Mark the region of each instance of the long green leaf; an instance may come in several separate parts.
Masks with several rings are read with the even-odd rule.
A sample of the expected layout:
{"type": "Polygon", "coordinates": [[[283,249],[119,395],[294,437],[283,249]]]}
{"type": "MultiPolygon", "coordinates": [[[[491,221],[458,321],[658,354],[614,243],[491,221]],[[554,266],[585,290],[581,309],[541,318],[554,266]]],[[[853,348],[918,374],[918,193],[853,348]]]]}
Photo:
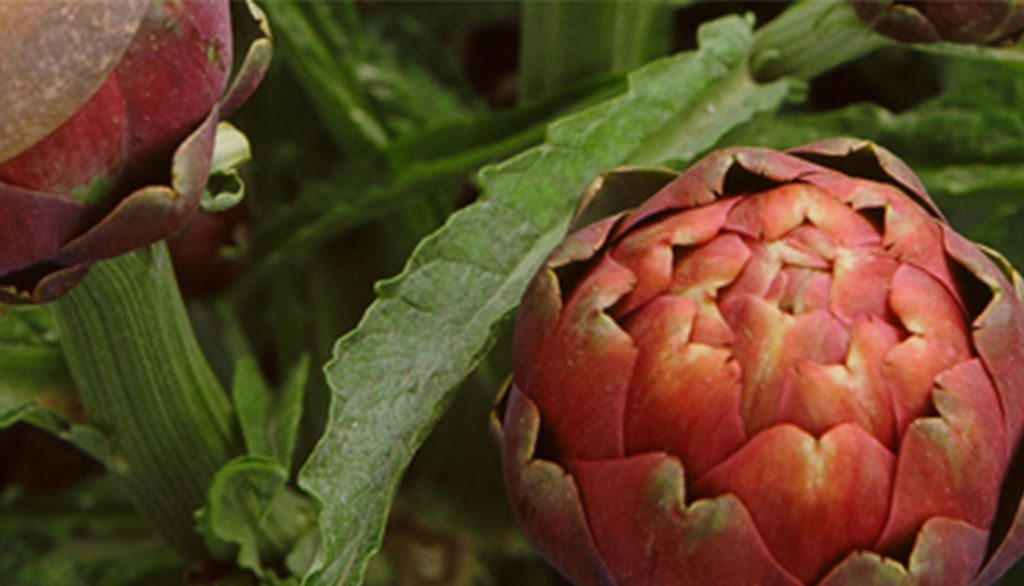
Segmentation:
{"type": "Polygon", "coordinates": [[[353,66],[363,51],[359,43],[359,23],[354,4],[350,1],[338,2],[332,6],[328,3],[288,1],[265,2],[263,6],[274,25],[275,34],[281,43],[284,54],[299,81],[307,91],[334,137],[340,144],[364,146],[373,149],[383,149],[390,139],[371,102],[359,82],[353,66]]]}
{"type": "Polygon", "coordinates": [[[237,362],[232,385],[232,396],[248,454],[278,461],[286,471],[290,469],[300,421],[304,389],[308,375],[309,357],[305,354],[288,376],[281,388],[275,391],[268,386],[260,372],[255,358],[247,356],[237,362]]]}
{"type": "Polygon", "coordinates": [[[564,233],[577,197],[589,182],[606,168],[633,162],[656,162],[655,157],[689,158],[712,147],[722,134],[759,112],[776,109],[790,90],[784,82],[761,86],[750,81],[747,65],[752,36],[750,22],[731,16],[701,29],[701,50],[653,63],[631,75],[629,93],[552,124],[546,143],[482,173],[483,199],[452,216],[441,230],[421,242],[401,275],[377,288],[380,297],[367,312],[357,329],[339,341],[326,371],[334,396],[328,428],[300,476],[300,484],[321,503],[322,550],[306,585],[360,585],[367,561],[379,546],[388,510],[404,469],[449,402],[455,388],[479,362],[491,345],[493,329],[512,311],[535,270],[564,233]],[[649,138],[674,149],[645,151],[649,138]],[[674,129],[669,140],[666,124],[674,129]]]}
{"type": "Polygon", "coordinates": [[[396,137],[412,132],[433,121],[462,118],[483,107],[482,102],[471,90],[449,49],[415,19],[398,13],[364,20],[351,0],[335,2],[314,2],[279,0],[265,4],[289,67],[315,106],[322,120],[337,142],[347,149],[376,151],[384,149],[396,137]]]}
{"type": "Polygon", "coordinates": [[[263,219],[260,232],[265,254],[249,274],[243,286],[248,289],[261,285],[278,267],[306,253],[330,238],[396,210],[415,199],[423,200],[435,190],[449,192],[453,181],[458,182],[473,171],[488,163],[495,162],[541,142],[550,121],[625,92],[627,85],[623,74],[596,78],[546,98],[525,104],[511,110],[480,114],[467,120],[458,120],[436,126],[393,143],[388,153],[392,167],[400,170],[396,175],[370,161],[355,159],[343,164],[327,181],[314,181],[306,184],[294,205],[280,208],[278,212],[263,219]]]}

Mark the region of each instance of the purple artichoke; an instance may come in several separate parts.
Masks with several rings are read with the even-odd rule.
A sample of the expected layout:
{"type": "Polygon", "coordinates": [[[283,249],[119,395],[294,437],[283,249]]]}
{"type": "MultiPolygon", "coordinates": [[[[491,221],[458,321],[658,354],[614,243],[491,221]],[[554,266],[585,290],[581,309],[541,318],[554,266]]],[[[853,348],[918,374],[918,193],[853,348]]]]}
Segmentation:
{"type": "Polygon", "coordinates": [[[711,154],[684,173],[626,168],[603,176],[589,195],[598,203],[616,195],[647,198],[638,208],[590,224],[566,238],[536,275],[523,298],[516,324],[513,377],[494,414],[512,509],[528,538],[553,565],[579,586],[797,586],[982,585],[992,583],[1024,550],[1019,474],[1009,472],[1024,429],[1024,323],[1016,273],[951,230],[907,166],[872,143],[837,138],[784,152],[736,147],[711,154]]]}
{"type": "Polygon", "coordinates": [[[241,204],[221,212],[200,211],[188,224],[167,241],[178,284],[184,299],[211,296],[227,288],[241,273],[248,262],[252,244],[251,221],[248,207],[244,200],[241,204]]]}
{"type": "Polygon", "coordinates": [[[79,281],[94,261],[116,256],[173,235],[195,215],[209,176],[217,123],[243,102],[259,82],[269,60],[269,40],[255,39],[229,89],[233,58],[230,7],[228,0],[110,0],[93,2],[61,1],[0,3],[0,35],[6,40],[0,52],[0,75],[6,80],[0,110],[6,124],[0,131],[0,302],[38,302],[56,298],[79,281]]]}
{"type": "Polygon", "coordinates": [[[1015,43],[1024,31],[1024,0],[851,0],[858,16],[881,34],[903,42],[916,43],[931,43],[941,41],[982,45],[991,45],[1015,43]]]}

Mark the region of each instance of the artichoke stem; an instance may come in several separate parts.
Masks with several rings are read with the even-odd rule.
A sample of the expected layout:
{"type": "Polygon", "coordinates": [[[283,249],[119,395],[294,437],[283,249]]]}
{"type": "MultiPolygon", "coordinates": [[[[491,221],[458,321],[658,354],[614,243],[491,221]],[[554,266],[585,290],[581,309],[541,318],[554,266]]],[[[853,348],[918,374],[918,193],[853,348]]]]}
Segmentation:
{"type": "Polygon", "coordinates": [[[874,32],[858,18],[850,2],[843,0],[812,1],[796,3],[781,15],[756,31],[751,61],[751,71],[758,82],[767,83],[786,76],[808,80],[828,70],[858,58],[876,50],[897,43],[874,32]]]}
{"type": "Polygon", "coordinates": [[[165,244],[161,243],[94,265],[82,283],[51,304],[69,366],[90,421],[109,441],[110,454],[104,454],[108,470],[119,478],[138,510],[172,546],[188,560],[203,556],[206,548],[195,528],[194,512],[205,504],[207,487],[217,470],[231,458],[243,452],[231,403],[201,351],[192,330],[175,279],[165,244]]]}

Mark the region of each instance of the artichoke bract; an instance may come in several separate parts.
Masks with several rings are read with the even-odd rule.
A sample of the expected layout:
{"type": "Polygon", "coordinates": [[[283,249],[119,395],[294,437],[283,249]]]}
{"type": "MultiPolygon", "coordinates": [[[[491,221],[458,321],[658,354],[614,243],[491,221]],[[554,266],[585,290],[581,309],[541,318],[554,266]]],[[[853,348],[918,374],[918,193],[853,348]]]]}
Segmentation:
{"type": "MultiPolygon", "coordinates": [[[[257,33],[232,82],[233,46],[231,12],[229,0],[194,1],[146,0],[112,0],[95,2],[60,1],[0,3],[0,74],[5,86],[0,105],[4,126],[0,133],[0,303],[51,301],[79,281],[91,264],[164,239],[179,230],[197,212],[208,178],[218,122],[242,103],[260,81],[270,59],[269,40],[257,33]]],[[[250,6],[254,21],[262,18],[256,7],[250,6]]]]}
{"type": "Polygon", "coordinates": [[[166,241],[180,291],[185,299],[211,296],[223,290],[241,274],[248,261],[252,243],[251,222],[248,206],[244,202],[225,211],[216,213],[201,211],[183,228],[166,241]]]}
{"type": "Polygon", "coordinates": [[[858,16],[881,34],[903,42],[916,43],[930,43],[944,41],[967,44],[986,45],[1011,44],[1019,40],[1024,31],[1024,0],[851,0],[858,16]]]}
{"type": "Polygon", "coordinates": [[[513,375],[492,416],[512,508],[525,534],[545,558],[577,585],[850,586],[989,584],[1024,552],[1019,464],[1013,464],[1024,426],[1024,323],[1016,273],[993,252],[985,252],[952,230],[907,165],[876,144],[835,138],[784,152],[758,148],[731,148],[710,154],[684,173],[640,168],[615,169],[598,180],[586,196],[596,204],[625,195],[644,203],[578,229],[557,247],[528,286],[517,315],[513,375]]]}

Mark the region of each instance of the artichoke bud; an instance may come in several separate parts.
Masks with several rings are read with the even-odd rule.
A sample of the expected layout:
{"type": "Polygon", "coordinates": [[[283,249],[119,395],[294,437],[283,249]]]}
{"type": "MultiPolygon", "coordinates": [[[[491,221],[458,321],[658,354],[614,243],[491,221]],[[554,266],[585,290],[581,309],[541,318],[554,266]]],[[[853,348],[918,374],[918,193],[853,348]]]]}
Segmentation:
{"type": "MultiPolygon", "coordinates": [[[[513,376],[491,419],[502,453],[512,509],[525,533],[544,557],[577,585],[726,584],[829,586],[939,583],[960,586],[990,584],[1024,552],[1021,494],[1009,470],[1024,430],[1024,318],[1014,271],[953,231],[909,168],[887,150],[862,140],[833,139],[782,152],[759,148],[732,148],[710,154],[684,173],[653,169],[614,169],[595,183],[585,202],[612,197],[630,207],[580,227],[556,248],[529,285],[517,314],[513,376]]],[[[584,210],[576,215],[581,223],[596,220],[584,210]]]]}
{"type": "MultiPolygon", "coordinates": [[[[254,90],[270,62],[269,30],[259,25],[262,37],[255,38],[234,75],[232,10],[229,0],[182,2],[166,0],[55,0],[44,2],[0,2],[0,35],[6,40],[0,51],[0,74],[5,84],[0,100],[0,115],[6,122],[0,130],[0,302],[25,303],[53,300],[78,282],[92,264],[162,240],[179,231],[203,208],[224,209],[241,200],[241,184],[233,169],[249,150],[243,136],[218,124],[254,90]]],[[[248,14],[256,21],[263,16],[253,5],[248,14]]]]}
{"type": "Polygon", "coordinates": [[[913,43],[932,43],[941,41],[979,45],[1004,45],[1016,43],[1024,32],[1024,0],[922,0],[918,1],[882,0],[851,0],[857,15],[879,33],[902,42],[913,43]]]}

